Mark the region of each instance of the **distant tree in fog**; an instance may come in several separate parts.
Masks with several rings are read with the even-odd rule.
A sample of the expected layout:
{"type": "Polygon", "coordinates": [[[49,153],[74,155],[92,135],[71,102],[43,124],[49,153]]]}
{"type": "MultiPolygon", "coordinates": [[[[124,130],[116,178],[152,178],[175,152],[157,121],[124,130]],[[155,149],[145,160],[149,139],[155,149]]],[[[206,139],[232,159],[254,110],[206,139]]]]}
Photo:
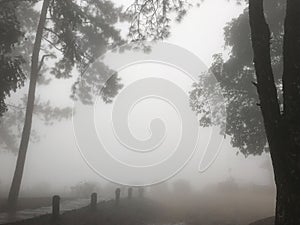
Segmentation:
{"type": "Polygon", "coordinates": [[[173,188],[173,193],[174,191],[176,195],[182,195],[191,194],[192,190],[191,183],[190,185],[189,181],[182,179],[174,181],[173,186],[172,184],[173,188]]]}
{"type": "Polygon", "coordinates": [[[102,196],[102,190],[99,184],[98,184],[94,182],[81,182],[75,185],[70,188],[71,190],[71,194],[76,197],[79,198],[81,197],[88,198],[90,197],[91,193],[95,192],[102,196]]]}
{"type": "Polygon", "coordinates": [[[160,183],[156,185],[154,185],[149,188],[150,190],[149,189],[149,194],[153,196],[153,197],[158,199],[162,199],[166,198],[170,194],[170,190],[168,182],[162,182],[164,183],[160,183]]]}
{"type": "MultiPolygon", "coordinates": [[[[0,118],[0,152],[7,152],[15,154],[18,154],[18,143],[22,134],[22,125],[24,122],[24,111],[26,103],[26,98],[22,98],[20,103],[16,105],[12,106],[8,105],[10,109],[0,118]]],[[[60,121],[64,119],[70,118],[72,111],[70,107],[66,107],[62,108],[52,106],[50,101],[44,102],[36,98],[35,105],[33,114],[40,119],[43,123],[47,125],[51,125],[55,121],[60,121]]],[[[30,139],[30,141],[34,143],[40,141],[40,136],[36,130],[32,129],[30,139]]]]}

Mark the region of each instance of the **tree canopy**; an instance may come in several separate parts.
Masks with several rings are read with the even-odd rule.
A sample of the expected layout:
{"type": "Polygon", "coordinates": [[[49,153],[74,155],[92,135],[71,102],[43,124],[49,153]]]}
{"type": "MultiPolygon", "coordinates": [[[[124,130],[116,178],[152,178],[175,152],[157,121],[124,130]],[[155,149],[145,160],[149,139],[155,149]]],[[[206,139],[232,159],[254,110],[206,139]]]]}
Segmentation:
{"type": "MultiPolygon", "coordinates": [[[[122,13],[122,7],[115,7],[113,3],[109,1],[86,0],[84,1],[62,1],[54,0],[50,2],[46,22],[43,33],[43,42],[41,50],[44,55],[41,57],[40,72],[45,73],[48,68],[53,76],[57,78],[71,78],[73,68],[81,71],[95,59],[105,52],[108,48],[112,48],[125,42],[121,37],[120,32],[114,25],[125,18],[122,13]],[[45,61],[50,57],[55,61],[55,65],[49,69],[45,61]]],[[[22,1],[14,0],[8,1],[2,0],[0,10],[1,23],[0,34],[0,44],[1,58],[0,77],[1,81],[0,92],[0,115],[7,111],[7,107],[5,103],[5,98],[10,95],[11,91],[15,91],[19,88],[23,86],[25,81],[28,77],[30,66],[30,61],[37,23],[39,15],[35,8],[39,0],[26,0],[22,1]]],[[[110,90],[104,98],[109,102],[116,92],[111,90],[118,89],[118,78],[114,76],[115,81],[110,83],[110,90]]],[[[48,83],[44,75],[39,77],[39,83],[48,83]]]]}
{"type": "Polygon", "coordinates": [[[7,107],[4,101],[6,96],[10,95],[11,91],[15,91],[23,85],[26,78],[21,66],[25,61],[22,55],[17,53],[15,55],[14,50],[15,46],[20,42],[20,39],[24,37],[24,33],[21,29],[21,27],[17,17],[15,8],[20,4],[16,1],[12,1],[10,2],[0,2],[0,115],[1,117],[6,110],[7,112],[7,107]]]}
{"type": "MultiPolygon", "coordinates": [[[[237,147],[244,155],[255,154],[260,154],[264,151],[268,151],[268,147],[263,120],[259,105],[260,104],[256,88],[257,84],[253,62],[253,57],[249,21],[249,16],[248,9],[245,9],[243,13],[237,18],[233,19],[224,29],[225,45],[231,49],[229,59],[224,61],[220,54],[214,55],[214,61],[211,67],[211,71],[215,76],[219,82],[226,100],[227,108],[226,134],[230,136],[233,147],[237,147]]],[[[265,0],[265,10],[266,18],[270,26],[272,32],[271,47],[271,57],[274,76],[279,98],[282,99],[282,83],[281,78],[283,62],[282,52],[283,38],[283,24],[285,12],[285,1],[281,0],[265,0]]],[[[197,93],[201,93],[197,88],[203,88],[198,86],[191,92],[191,99],[198,98],[197,93]]],[[[191,102],[195,104],[200,104],[195,101],[191,102]]]]}
{"type": "MultiPolygon", "coordinates": [[[[68,78],[77,76],[78,81],[81,77],[80,74],[98,57],[104,53],[107,49],[112,48],[125,42],[115,24],[125,19],[121,7],[115,7],[113,3],[109,1],[88,0],[82,1],[66,1],[54,0],[50,2],[42,38],[41,53],[43,54],[40,58],[38,82],[41,86],[49,84],[53,78],[68,78]],[[46,60],[51,58],[51,64],[46,60]]],[[[8,105],[5,101],[11,92],[21,88],[29,78],[31,57],[39,16],[38,5],[41,0],[26,0],[22,1],[14,0],[2,0],[0,10],[0,52],[0,117],[5,112],[10,109],[1,119],[0,130],[1,135],[0,142],[2,149],[16,153],[18,140],[21,134],[26,102],[26,96],[12,105],[8,105]]],[[[90,103],[92,87],[103,87],[102,97],[105,102],[110,102],[122,86],[117,76],[113,76],[104,85],[105,74],[111,72],[105,65],[101,63],[101,75],[98,70],[96,74],[85,74],[85,82],[79,87],[76,81],[70,91],[70,96],[86,103],[90,103]]],[[[54,119],[58,120],[70,116],[70,108],[61,108],[53,107],[49,101],[45,102],[40,100],[35,102],[34,114],[47,123],[54,119]]],[[[37,135],[33,135],[30,139],[37,140],[37,135]]]]}

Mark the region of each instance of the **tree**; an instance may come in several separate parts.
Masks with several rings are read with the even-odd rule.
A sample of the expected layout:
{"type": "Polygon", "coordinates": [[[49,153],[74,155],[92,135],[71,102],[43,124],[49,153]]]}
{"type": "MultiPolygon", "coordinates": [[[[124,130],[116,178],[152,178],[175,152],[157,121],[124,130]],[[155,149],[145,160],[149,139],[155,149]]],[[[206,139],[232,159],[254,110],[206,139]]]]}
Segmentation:
{"type": "Polygon", "coordinates": [[[23,86],[26,76],[22,70],[21,65],[25,62],[23,57],[19,54],[13,54],[13,50],[23,36],[24,34],[21,30],[20,24],[17,18],[15,7],[17,8],[18,2],[14,1],[9,3],[0,2],[0,66],[0,115],[1,117],[6,110],[7,112],[7,106],[4,101],[5,97],[10,94],[11,90],[16,91],[17,88],[23,86]]]}
{"type": "Polygon", "coordinates": [[[271,58],[270,45],[271,33],[264,15],[263,0],[250,1],[249,2],[249,15],[251,31],[251,35],[254,57],[254,63],[257,81],[257,90],[260,102],[260,106],[263,117],[264,125],[273,165],[277,190],[277,195],[276,216],[275,221],[276,225],[287,224],[300,224],[300,141],[300,88],[300,78],[300,1],[295,1],[287,0],[285,21],[284,26],[283,59],[282,91],[283,93],[283,107],[282,112],[278,102],[277,89],[274,80],[271,58]]]}
{"type": "Polygon", "coordinates": [[[39,55],[41,44],[43,29],[46,19],[47,11],[49,4],[50,0],[45,0],[43,4],[40,19],[37,30],[37,32],[33,49],[31,65],[30,81],[29,88],[27,104],[25,118],[24,126],[23,128],[21,141],[18,154],[15,172],[13,178],[12,184],[10,189],[8,199],[9,209],[15,209],[16,207],[19,192],[23,173],[30,134],[32,122],[32,117],[34,105],[36,84],[39,70],[39,55]]]}
{"type": "MultiPolygon", "coordinates": [[[[291,0],[249,0],[249,6],[240,16],[225,27],[225,35],[226,45],[231,47],[231,52],[229,60],[224,62],[220,54],[215,55],[211,70],[219,81],[226,100],[227,115],[226,134],[230,136],[232,145],[238,148],[246,156],[250,154],[260,154],[264,151],[269,151],[272,161],[277,192],[275,225],[283,225],[300,224],[300,116],[300,43],[300,2],[291,0]]],[[[167,37],[166,26],[159,26],[155,19],[151,19],[157,17],[156,12],[164,12],[159,14],[165,20],[171,16],[167,13],[174,11],[174,1],[137,1],[139,6],[135,13],[132,36],[155,39],[146,33],[150,30],[155,30],[154,34],[158,37],[167,37]],[[139,17],[151,18],[149,23],[139,28],[139,17]],[[152,29],[153,25],[157,29],[152,29]],[[161,35],[156,35],[157,31],[161,35]]],[[[200,120],[200,124],[204,126],[214,125],[213,121],[207,118],[207,111],[199,100],[200,96],[210,97],[212,92],[201,85],[204,82],[200,80],[199,84],[195,84],[191,94],[191,104],[193,109],[203,116],[200,120]]]]}
{"type": "MultiPolygon", "coordinates": [[[[82,70],[97,57],[104,53],[106,47],[113,47],[123,42],[119,32],[114,26],[121,18],[121,8],[116,8],[110,1],[87,0],[79,2],[75,1],[43,0],[41,12],[39,16],[39,21],[36,29],[35,40],[32,49],[32,54],[30,68],[30,76],[25,119],[17,160],[16,167],[8,198],[8,208],[14,210],[16,206],[21,183],[26,156],[31,130],[33,110],[35,103],[35,93],[37,82],[47,57],[51,57],[56,56],[58,59],[50,72],[57,78],[70,78],[73,69],[82,70]],[[40,57],[40,51],[44,52],[44,56],[40,57]]],[[[121,86],[117,77],[113,76],[110,81],[105,94],[105,88],[102,97],[107,103],[116,95],[118,90],[121,86]]],[[[94,76],[93,82],[100,86],[108,86],[101,81],[106,80],[98,74],[98,76],[94,76]]],[[[4,4],[10,4],[14,1],[4,1],[4,4]]],[[[76,82],[72,88],[76,90],[76,82]]],[[[14,76],[14,73],[10,73],[9,76],[14,76]]],[[[81,92],[82,96],[86,97],[87,93],[83,96],[83,92],[81,92]]]]}
{"type": "MultiPolygon", "coordinates": [[[[30,71],[30,65],[28,65],[33,44],[34,34],[37,25],[38,13],[33,6],[36,0],[16,1],[1,0],[0,2],[1,6],[0,12],[1,18],[0,38],[1,46],[0,75],[1,73],[0,98],[1,103],[0,110],[0,149],[16,154],[18,150],[18,146],[16,144],[21,134],[21,124],[23,124],[24,112],[26,101],[26,96],[22,97],[18,103],[15,102],[11,103],[5,98],[9,97],[12,91],[16,92],[18,89],[23,87],[28,77],[28,71],[30,71]],[[18,19],[22,17],[22,21],[18,19]]],[[[52,107],[49,101],[43,102],[39,101],[35,101],[35,107],[34,114],[38,116],[45,124],[51,124],[53,120],[59,120],[70,117],[71,113],[71,108],[64,108],[52,107]]],[[[38,84],[48,84],[50,79],[39,75],[38,84]]],[[[31,136],[31,141],[38,141],[39,137],[36,131],[31,136]]]]}
{"type": "MultiPolygon", "coordinates": [[[[286,54],[287,31],[286,27],[298,20],[295,16],[292,21],[287,22],[291,9],[287,7],[285,25],[283,22],[285,5],[283,1],[266,1],[263,9],[263,1],[249,1],[249,9],[231,23],[225,30],[227,44],[232,47],[231,57],[224,65],[222,73],[220,73],[221,58],[217,55],[212,68],[224,91],[227,101],[227,128],[226,133],[232,137],[231,141],[234,147],[238,147],[246,156],[250,154],[260,154],[264,151],[269,151],[271,155],[277,192],[276,217],[276,224],[299,224],[299,207],[300,203],[299,182],[299,147],[297,146],[299,123],[300,118],[294,115],[299,111],[295,104],[300,95],[295,92],[288,98],[284,93],[290,93],[291,83],[297,84],[297,80],[284,81],[287,75],[286,68],[290,67],[290,61],[298,60],[286,54]],[[252,57],[254,57],[254,68],[252,62],[252,57]],[[283,69],[283,76],[279,75],[283,69]],[[287,98],[294,99],[290,102],[287,98]],[[272,33],[268,27],[272,27],[272,33]],[[284,32],[284,41],[282,38],[284,32]],[[289,116],[290,112],[293,116],[289,116]]],[[[297,31],[299,24],[295,23],[292,29],[297,31]]],[[[294,47],[292,55],[300,50],[294,47]]],[[[294,10],[299,10],[299,5],[295,6],[294,10]]],[[[299,39],[295,33],[293,39],[299,39]]]]}

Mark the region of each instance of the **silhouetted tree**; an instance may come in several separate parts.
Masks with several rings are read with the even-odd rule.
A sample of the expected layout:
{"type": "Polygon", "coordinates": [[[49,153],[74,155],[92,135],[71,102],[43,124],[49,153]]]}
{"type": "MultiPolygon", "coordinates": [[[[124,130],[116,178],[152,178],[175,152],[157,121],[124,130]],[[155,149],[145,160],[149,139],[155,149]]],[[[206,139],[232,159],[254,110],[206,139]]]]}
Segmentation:
{"type": "MultiPolygon", "coordinates": [[[[249,0],[249,7],[238,18],[233,20],[225,29],[225,35],[226,45],[231,47],[231,54],[229,60],[224,62],[221,55],[215,55],[211,70],[218,80],[226,101],[227,115],[226,134],[230,136],[232,145],[239,148],[244,155],[255,154],[260,154],[264,151],[269,151],[271,155],[277,192],[276,217],[276,225],[284,225],[300,224],[300,115],[300,2],[291,0],[249,0]]],[[[158,12],[164,20],[168,20],[174,1],[158,0],[156,1],[137,1],[140,7],[135,12],[135,21],[132,25],[132,36],[155,39],[153,36],[147,34],[153,27],[157,28],[152,34],[164,38],[168,32],[152,20],[141,28],[137,27],[140,18],[144,16],[148,18],[158,12]]],[[[191,104],[194,110],[203,116],[200,120],[200,124],[204,126],[215,125],[213,121],[207,117],[208,113],[204,103],[199,101],[200,96],[211,97],[214,90],[209,90],[201,85],[204,81],[200,81],[191,93],[191,104]]],[[[168,25],[161,24],[168,30],[168,25]]]]}
{"type": "Polygon", "coordinates": [[[271,35],[270,29],[264,15],[263,0],[255,1],[249,0],[249,14],[252,44],[254,56],[254,63],[257,81],[257,90],[260,102],[260,106],[263,117],[264,125],[273,165],[277,190],[277,200],[275,224],[300,224],[300,121],[300,39],[300,1],[287,0],[284,26],[283,49],[283,67],[282,84],[283,106],[281,109],[278,99],[277,89],[273,74],[270,43],[271,35]]]}
{"type": "Polygon", "coordinates": [[[296,77],[300,75],[298,70],[300,49],[296,44],[300,39],[300,35],[296,31],[300,29],[299,17],[300,5],[295,5],[291,8],[292,3],[288,1],[286,6],[285,1],[266,1],[263,9],[263,0],[258,1],[249,1],[249,8],[238,18],[233,20],[225,29],[226,44],[232,47],[230,59],[224,63],[223,71],[221,71],[222,60],[220,56],[215,56],[215,61],[211,69],[221,84],[227,101],[227,122],[226,133],[230,135],[233,146],[239,148],[246,156],[250,154],[260,154],[264,151],[269,151],[271,155],[277,192],[276,217],[276,224],[296,224],[300,222],[300,197],[299,138],[300,125],[299,108],[299,90],[294,87],[300,84],[296,77]],[[284,10],[287,5],[286,14],[284,24],[284,10]],[[289,46],[292,41],[293,47],[289,46]],[[252,61],[254,56],[254,66],[252,61]]]}
{"type": "MultiPolygon", "coordinates": [[[[15,172],[9,194],[8,201],[10,209],[15,209],[18,197],[25,161],[31,129],[33,111],[35,103],[35,95],[36,85],[41,72],[46,69],[44,62],[48,56],[57,58],[55,65],[51,70],[51,74],[58,78],[68,78],[72,76],[72,70],[75,69],[82,71],[108,48],[123,43],[119,31],[113,26],[121,19],[121,8],[116,8],[110,1],[87,0],[78,2],[76,1],[42,0],[42,6],[34,36],[35,36],[32,48],[31,62],[29,71],[30,75],[29,88],[25,116],[25,120],[18,155],[15,172]],[[40,58],[40,52],[45,54],[40,58]]],[[[115,75],[109,80],[108,85],[102,83],[106,79],[98,72],[97,76],[93,76],[93,84],[105,87],[102,97],[105,102],[110,102],[112,97],[116,95],[118,90],[121,86],[118,79],[115,75]]],[[[20,2],[13,0],[11,1],[1,1],[11,9],[12,2],[20,2]]],[[[91,95],[88,93],[81,92],[82,101],[86,103],[85,97],[91,95]]],[[[91,83],[87,82],[86,90],[89,91],[88,87],[91,83]]],[[[73,87],[73,92],[76,88],[76,82],[73,87]]],[[[103,65],[107,72],[110,70],[103,65]]],[[[15,16],[16,24],[19,24],[15,16]]],[[[10,73],[8,76],[16,76],[10,73]]],[[[30,2],[40,2],[37,0],[30,2]]],[[[15,3],[16,8],[19,3],[15,3]]]]}

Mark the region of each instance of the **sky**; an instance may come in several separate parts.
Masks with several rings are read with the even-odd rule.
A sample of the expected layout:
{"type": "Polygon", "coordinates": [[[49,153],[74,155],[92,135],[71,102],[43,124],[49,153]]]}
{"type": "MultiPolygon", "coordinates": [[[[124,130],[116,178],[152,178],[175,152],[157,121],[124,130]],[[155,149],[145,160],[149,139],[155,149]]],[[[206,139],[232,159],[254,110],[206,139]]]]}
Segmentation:
{"type": "MultiPolygon", "coordinates": [[[[91,169],[83,159],[75,138],[72,119],[67,119],[50,126],[43,125],[36,117],[33,123],[33,128],[37,130],[41,136],[40,141],[29,145],[22,186],[23,193],[40,183],[47,183],[54,190],[68,189],[68,187],[82,181],[88,181],[105,182],[102,178],[91,169]]],[[[243,6],[238,6],[234,1],[220,0],[207,0],[198,7],[192,8],[181,23],[173,23],[170,37],[166,42],[176,45],[187,50],[196,56],[208,67],[212,61],[212,55],[219,53],[227,54],[228,50],[224,49],[223,27],[233,18],[238,16],[243,11],[243,6]]],[[[182,178],[188,180],[197,188],[202,188],[209,184],[223,181],[230,175],[242,183],[271,184],[271,173],[261,167],[265,162],[270,163],[269,154],[264,154],[258,157],[250,156],[246,159],[242,154],[236,155],[238,149],[231,148],[229,136],[224,141],[219,154],[212,166],[205,172],[199,173],[198,168],[203,152],[197,151],[185,168],[170,181],[182,178]]],[[[171,137],[171,144],[164,149],[173,149],[172,145],[177,141],[178,130],[174,128],[178,125],[178,118],[174,110],[159,99],[145,101],[132,111],[128,118],[131,122],[130,132],[138,139],[145,139],[152,135],[146,128],[151,118],[142,119],[146,117],[163,117],[166,123],[170,125],[167,139],[171,137]],[[160,108],[159,116],[155,108],[160,108]]],[[[153,63],[146,63],[126,67],[118,72],[126,88],[139,79],[152,77],[169,79],[171,73],[174,83],[183,90],[187,91],[193,80],[185,79],[181,80],[182,72],[166,65],[158,67],[153,63]]],[[[37,92],[41,99],[50,101],[54,106],[72,106],[74,102],[68,97],[72,80],[55,80],[49,86],[38,87],[37,92]]],[[[0,183],[6,192],[14,171],[16,156],[6,152],[0,152],[0,183]]],[[[107,117],[101,116],[96,118],[96,131],[103,132],[102,137],[111,145],[110,149],[117,149],[116,144],[105,135],[109,124],[103,125],[105,121],[109,123],[110,121],[107,117]]],[[[96,112],[102,115],[111,110],[112,106],[105,106],[101,102],[95,108],[96,112]]],[[[208,129],[200,129],[202,138],[201,146],[205,146],[208,136],[208,129]]],[[[129,1],[122,0],[116,3],[128,5],[129,1]]],[[[83,127],[88,123],[83,121],[78,125],[83,127]]],[[[16,95],[26,92],[27,86],[16,95]]],[[[129,160],[126,154],[122,156],[124,160],[129,160]]],[[[156,160],[158,156],[154,155],[152,159],[156,160]]],[[[163,171],[157,171],[158,175],[163,171]]]]}

